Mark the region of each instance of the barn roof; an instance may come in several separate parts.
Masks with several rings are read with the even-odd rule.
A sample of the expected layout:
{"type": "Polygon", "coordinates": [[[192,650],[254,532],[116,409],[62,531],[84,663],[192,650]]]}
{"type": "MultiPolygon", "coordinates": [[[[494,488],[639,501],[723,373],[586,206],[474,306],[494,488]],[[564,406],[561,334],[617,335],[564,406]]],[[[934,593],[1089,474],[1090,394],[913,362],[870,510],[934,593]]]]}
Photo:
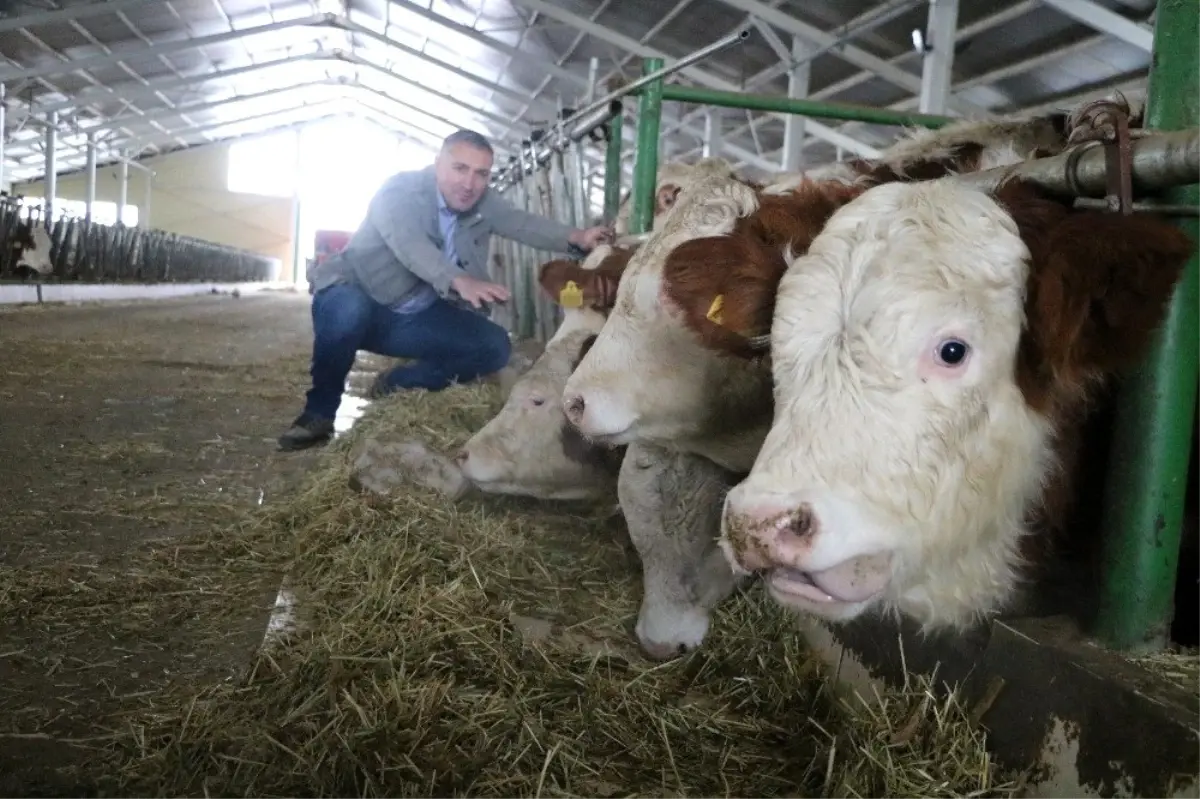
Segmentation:
{"type": "MultiPolygon", "coordinates": [[[[5,178],[24,181],[44,174],[46,126],[55,127],[57,172],[83,167],[88,135],[95,137],[101,164],[292,126],[326,116],[358,115],[412,140],[434,145],[456,126],[470,126],[490,135],[505,159],[532,130],[585,97],[593,62],[601,84],[615,75],[637,77],[643,56],[662,56],[668,63],[746,25],[750,38],[672,77],[670,82],[767,94],[794,95],[900,109],[917,109],[924,62],[950,55],[918,51],[933,8],[957,6],[948,113],[974,115],[1063,106],[1113,87],[1144,87],[1150,60],[1154,0],[853,0],[107,0],[3,0],[0,4],[0,82],[5,88],[5,178]]],[[[721,113],[724,156],[753,169],[778,170],[785,123],[779,116],[728,109],[721,113]]],[[[896,127],[812,120],[805,127],[804,161],[818,164],[854,152],[869,153],[895,138],[896,127]]],[[[667,102],[661,125],[668,157],[696,155],[704,142],[705,108],[667,102]]]]}

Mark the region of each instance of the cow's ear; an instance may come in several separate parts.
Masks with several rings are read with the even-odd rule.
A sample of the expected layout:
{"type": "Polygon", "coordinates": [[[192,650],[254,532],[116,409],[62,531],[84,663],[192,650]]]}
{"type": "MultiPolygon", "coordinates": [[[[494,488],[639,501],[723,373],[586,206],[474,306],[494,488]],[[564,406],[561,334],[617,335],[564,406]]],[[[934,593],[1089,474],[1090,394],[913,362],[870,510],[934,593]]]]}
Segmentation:
{"type": "Polygon", "coordinates": [[[681,190],[680,185],[673,183],[664,183],[657,188],[655,196],[655,215],[661,214],[673,207],[681,190]]]}
{"type": "Polygon", "coordinates": [[[590,284],[593,272],[582,267],[576,262],[564,259],[556,259],[543,264],[539,272],[539,284],[552,301],[565,308],[580,308],[590,303],[590,284]]]}
{"type": "Polygon", "coordinates": [[[996,190],[995,198],[1013,218],[1030,255],[1025,304],[1026,327],[1020,345],[1017,374],[1023,389],[1051,395],[1079,390],[1092,380],[1130,368],[1145,354],[1189,257],[1194,253],[1195,244],[1167,217],[1145,213],[1123,214],[1077,209],[1026,182],[1012,181],[996,190]]]}

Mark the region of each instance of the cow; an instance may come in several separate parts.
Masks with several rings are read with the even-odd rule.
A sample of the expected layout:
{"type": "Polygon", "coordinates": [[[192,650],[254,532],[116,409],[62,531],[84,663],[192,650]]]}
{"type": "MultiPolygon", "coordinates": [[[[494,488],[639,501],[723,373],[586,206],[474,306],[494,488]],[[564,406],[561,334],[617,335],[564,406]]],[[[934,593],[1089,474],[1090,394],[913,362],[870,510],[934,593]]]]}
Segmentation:
{"type": "Polygon", "coordinates": [[[552,298],[564,305],[564,319],[535,362],[514,381],[501,410],[467,441],[455,456],[455,461],[471,483],[484,493],[520,495],[549,500],[581,500],[614,495],[621,458],[604,447],[584,441],[574,430],[564,431],[560,397],[567,378],[577,363],[583,344],[598,332],[607,317],[606,300],[591,293],[604,285],[595,276],[610,276],[612,287],[634,250],[601,244],[580,265],[564,259],[547,262],[540,271],[539,284],[552,298]],[[571,302],[570,290],[581,285],[578,306],[571,302]]]}
{"type": "MultiPolygon", "coordinates": [[[[726,174],[709,175],[693,182],[631,259],[620,280],[610,316],[563,391],[562,402],[567,419],[583,436],[601,446],[644,446],[649,453],[689,455],[708,461],[726,477],[722,486],[726,491],[751,469],[774,417],[774,391],[770,360],[754,342],[769,331],[776,288],[790,254],[803,253],[835,212],[874,186],[893,181],[919,181],[1028,156],[1052,154],[1064,149],[1066,132],[1058,115],[980,128],[976,123],[955,123],[932,134],[915,134],[897,143],[870,169],[861,164],[852,175],[838,174],[839,167],[762,187],[726,174]]],[[[704,605],[674,613],[674,627],[665,618],[656,626],[654,649],[688,651],[703,643],[696,620],[737,588],[747,574],[722,574],[710,565],[719,549],[715,538],[678,541],[674,580],[682,586],[701,574],[716,582],[704,605]]]]}
{"type": "Polygon", "coordinates": [[[43,225],[31,219],[17,223],[10,243],[13,253],[13,272],[18,276],[28,279],[47,276],[53,272],[53,263],[51,257],[52,240],[43,225]]]}
{"type": "Polygon", "coordinates": [[[781,605],[836,624],[870,614],[910,619],[925,631],[962,631],[1004,610],[1016,595],[1060,482],[1069,482],[1077,429],[1097,389],[1142,358],[1195,244],[1167,219],[1078,209],[1018,179],[989,191],[951,180],[877,185],[834,212],[806,252],[791,255],[778,289],[770,339],[776,399],[775,418],[748,476],[727,494],[719,545],[738,574],[762,574],[770,596],[781,605]]]}
{"type": "MultiPolygon", "coordinates": [[[[481,491],[529,496],[544,499],[581,499],[612,494],[620,459],[609,447],[584,440],[574,428],[563,425],[560,396],[585,341],[589,344],[607,319],[619,278],[634,252],[629,248],[601,245],[580,263],[558,258],[541,266],[538,285],[564,309],[563,320],[534,366],[513,381],[503,408],[459,450],[455,459],[466,475],[481,491]]],[[[730,165],[721,159],[702,159],[694,163],[668,162],[660,169],[655,198],[655,222],[660,225],[682,195],[704,175],[733,175],[730,165]]],[[[615,226],[618,233],[626,232],[631,203],[625,198],[615,226]]]]}
{"type": "MultiPolygon", "coordinates": [[[[653,219],[656,225],[665,214],[673,208],[681,193],[691,184],[708,176],[719,175],[734,177],[736,173],[730,163],[721,158],[702,158],[693,163],[678,161],[669,161],[659,168],[655,186],[653,219]]],[[[632,211],[632,195],[628,192],[619,206],[614,223],[614,231],[617,236],[627,235],[630,231],[630,219],[632,211]]]]}
{"type": "Polygon", "coordinates": [[[896,181],[924,180],[1059,152],[1065,147],[1067,129],[1060,113],[1044,117],[983,123],[964,121],[911,135],[889,148],[873,166],[856,166],[855,177],[787,178],[763,188],[721,172],[695,180],[630,262],[618,287],[614,310],[588,354],[568,382],[563,398],[564,411],[582,434],[600,443],[624,445],[640,439],[702,455],[726,468],[745,473],[753,462],[772,419],[773,402],[770,366],[753,340],[766,333],[772,314],[775,287],[784,271],[786,252],[802,253],[833,211],[875,185],[896,181]]]}

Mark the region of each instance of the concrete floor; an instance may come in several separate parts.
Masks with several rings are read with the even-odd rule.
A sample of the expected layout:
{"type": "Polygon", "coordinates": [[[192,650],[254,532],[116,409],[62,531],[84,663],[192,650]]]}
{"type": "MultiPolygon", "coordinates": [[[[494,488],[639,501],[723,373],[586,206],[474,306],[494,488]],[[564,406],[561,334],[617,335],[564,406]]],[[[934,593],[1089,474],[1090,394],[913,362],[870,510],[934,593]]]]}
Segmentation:
{"type": "MultiPolygon", "coordinates": [[[[245,596],[247,612],[215,643],[202,612],[178,613],[156,631],[122,618],[122,603],[74,623],[56,617],[54,603],[65,608],[63,588],[84,591],[122,573],[129,559],[165,535],[180,542],[201,541],[244,509],[280,499],[311,468],[316,452],[278,453],[275,439],[301,409],[312,336],[307,293],[270,293],[237,298],[226,295],[110,304],[0,308],[0,443],[7,479],[1,481],[0,590],[0,795],[90,795],[96,789],[88,776],[63,776],[59,767],[89,763],[88,743],[118,723],[124,697],[151,690],[168,681],[222,679],[243,665],[262,638],[267,613],[251,609],[274,597],[278,578],[265,578],[260,596],[245,596]]],[[[365,402],[349,396],[339,426],[346,429],[365,402]]]]}

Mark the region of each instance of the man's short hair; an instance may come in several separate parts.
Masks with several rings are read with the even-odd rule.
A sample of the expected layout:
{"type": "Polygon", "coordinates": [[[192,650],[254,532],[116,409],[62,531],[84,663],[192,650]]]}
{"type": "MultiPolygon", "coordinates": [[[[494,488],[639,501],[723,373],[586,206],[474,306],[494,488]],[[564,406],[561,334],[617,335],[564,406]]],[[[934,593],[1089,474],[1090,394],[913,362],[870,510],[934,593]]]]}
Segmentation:
{"type": "Polygon", "coordinates": [[[460,129],[451,134],[444,139],[442,145],[443,150],[447,149],[452,146],[459,143],[464,143],[487,152],[494,155],[494,151],[492,146],[486,137],[476,131],[467,129],[460,129]]]}

